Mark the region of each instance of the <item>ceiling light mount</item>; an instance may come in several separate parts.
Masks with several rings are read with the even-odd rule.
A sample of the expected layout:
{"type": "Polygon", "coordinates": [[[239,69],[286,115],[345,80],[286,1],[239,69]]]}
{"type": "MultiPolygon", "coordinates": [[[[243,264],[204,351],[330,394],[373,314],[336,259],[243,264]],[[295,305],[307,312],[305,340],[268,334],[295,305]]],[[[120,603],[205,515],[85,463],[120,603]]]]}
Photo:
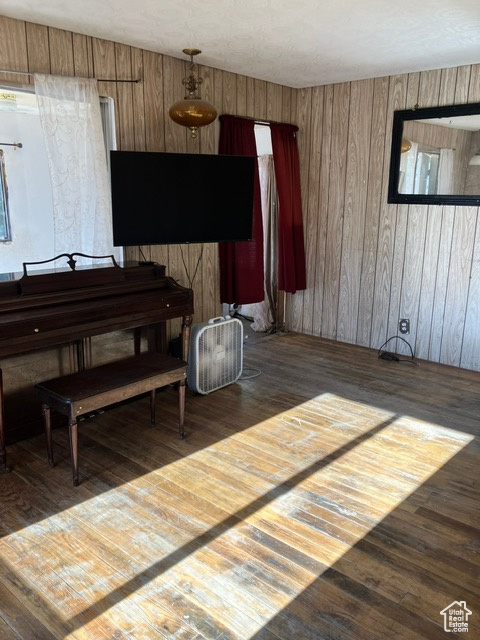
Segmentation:
{"type": "Polygon", "coordinates": [[[169,110],[169,114],[172,120],[178,124],[186,127],[190,129],[192,138],[196,139],[198,128],[212,123],[217,118],[217,112],[214,106],[201,98],[200,89],[203,79],[199,77],[198,70],[195,74],[195,64],[193,60],[194,56],[199,55],[201,50],[193,48],[187,48],[182,51],[190,57],[189,72],[182,82],[185,87],[185,95],[183,100],[178,101],[171,106],[169,110]]]}

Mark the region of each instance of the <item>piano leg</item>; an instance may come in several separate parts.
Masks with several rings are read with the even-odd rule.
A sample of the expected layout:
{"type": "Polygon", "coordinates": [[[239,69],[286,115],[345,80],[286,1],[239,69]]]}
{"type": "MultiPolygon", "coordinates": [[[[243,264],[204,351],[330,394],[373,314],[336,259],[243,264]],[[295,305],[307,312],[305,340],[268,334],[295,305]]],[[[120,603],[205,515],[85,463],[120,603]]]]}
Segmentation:
{"type": "Polygon", "coordinates": [[[185,435],[184,428],[185,404],[185,399],[186,381],[182,380],[179,384],[178,388],[179,408],[179,435],[180,439],[184,439],[185,435]]]}
{"type": "Polygon", "coordinates": [[[51,412],[50,407],[47,403],[42,403],[42,411],[44,423],[46,440],[47,448],[47,454],[49,466],[53,468],[54,467],[53,446],[52,440],[51,417],[51,412]]]}
{"type": "Polygon", "coordinates": [[[79,483],[78,453],[78,427],[77,420],[75,416],[71,416],[69,420],[70,444],[71,453],[72,473],[73,485],[78,487],[79,483]]]}
{"type": "Polygon", "coordinates": [[[187,362],[188,358],[189,344],[191,324],[193,319],[191,315],[182,317],[182,359],[187,362]]]}
{"type": "Polygon", "coordinates": [[[5,473],[11,471],[7,464],[6,453],[5,426],[4,419],[4,403],[3,382],[3,378],[2,371],[0,368],[0,473],[5,473]]]}

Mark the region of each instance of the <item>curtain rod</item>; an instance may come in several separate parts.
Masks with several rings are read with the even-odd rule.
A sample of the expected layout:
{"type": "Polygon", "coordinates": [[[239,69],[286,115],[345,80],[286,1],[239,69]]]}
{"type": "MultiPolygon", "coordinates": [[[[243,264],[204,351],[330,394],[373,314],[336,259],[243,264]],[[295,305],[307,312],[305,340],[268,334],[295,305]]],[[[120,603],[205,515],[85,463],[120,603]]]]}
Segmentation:
{"type": "Polygon", "coordinates": [[[294,127],[295,131],[299,131],[299,127],[291,123],[280,122],[271,120],[266,120],[245,116],[241,116],[229,114],[223,114],[219,116],[220,121],[223,116],[233,117],[234,118],[248,120],[253,121],[257,124],[262,125],[278,124],[283,125],[288,125],[294,127]]]}
{"type": "MultiPolygon", "coordinates": [[[[95,80],[99,82],[107,82],[128,83],[139,83],[141,79],[108,79],[100,78],[95,80]]],[[[35,74],[32,72],[19,71],[0,69],[0,73],[4,73],[18,75],[32,76],[35,74]]]]}

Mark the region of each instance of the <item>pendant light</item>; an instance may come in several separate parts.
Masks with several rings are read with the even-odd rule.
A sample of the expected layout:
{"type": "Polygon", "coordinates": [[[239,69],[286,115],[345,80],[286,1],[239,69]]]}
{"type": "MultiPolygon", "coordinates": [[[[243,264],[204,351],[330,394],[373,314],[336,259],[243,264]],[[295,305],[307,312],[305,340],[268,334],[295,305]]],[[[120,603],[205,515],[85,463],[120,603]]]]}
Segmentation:
{"type": "Polygon", "coordinates": [[[480,152],[477,152],[476,154],[472,156],[469,162],[469,166],[480,166],[480,152]]]}
{"type": "Polygon", "coordinates": [[[195,66],[192,58],[202,52],[197,49],[183,49],[183,53],[190,56],[189,74],[183,80],[186,92],[183,100],[179,100],[170,107],[169,114],[172,120],[178,124],[189,128],[193,139],[197,138],[197,132],[198,128],[212,123],[217,118],[217,112],[214,106],[201,98],[200,91],[200,86],[203,81],[198,75],[195,75],[195,66]]]}

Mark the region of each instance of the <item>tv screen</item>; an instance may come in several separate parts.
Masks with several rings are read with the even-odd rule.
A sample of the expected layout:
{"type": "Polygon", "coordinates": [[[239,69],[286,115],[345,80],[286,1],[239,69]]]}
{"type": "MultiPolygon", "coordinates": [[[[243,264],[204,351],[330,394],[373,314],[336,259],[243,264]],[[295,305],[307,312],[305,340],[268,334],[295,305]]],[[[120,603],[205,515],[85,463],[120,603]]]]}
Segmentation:
{"type": "Polygon", "coordinates": [[[194,243],[250,240],[252,236],[254,168],[255,158],[248,156],[236,156],[155,152],[111,151],[111,176],[113,232],[114,246],[194,243]]]}

